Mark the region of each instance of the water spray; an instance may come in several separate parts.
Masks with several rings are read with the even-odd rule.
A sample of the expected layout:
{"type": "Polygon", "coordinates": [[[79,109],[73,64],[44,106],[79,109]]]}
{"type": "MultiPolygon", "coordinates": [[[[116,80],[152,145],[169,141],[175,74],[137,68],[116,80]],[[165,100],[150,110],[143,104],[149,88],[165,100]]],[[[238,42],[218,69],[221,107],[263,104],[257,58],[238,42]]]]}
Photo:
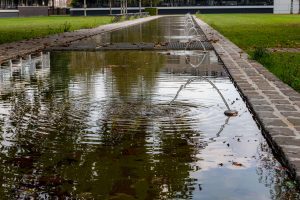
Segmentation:
{"type": "MultiPolygon", "coordinates": [[[[191,15],[187,14],[185,18],[185,26],[187,30],[185,31],[188,37],[189,36],[190,36],[191,31],[194,31],[195,35],[193,35],[191,39],[187,43],[185,49],[185,54],[187,62],[194,68],[196,68],[200,66],[204,61],[208,53],[206,50],[205,46],[202,41],[199,33],[196,28],[195,24],[191,15]],[[195,54],[193,55],[199,56],[203,56],[201,60],[198,64],[194,64],[190,62],[187,51],[191,45],[192,44],[196,42],[200,42],[201,45],[204,51],[201,53],[195,54]]],[[[229,117],[236,116],[238,115],[238,111],[234,110],[232,110],[224,97],[220,91],[213,82],[208,79],[208,78],[201,76],[197,77],[188,79],[186,83],[182,85],[181,85],[174,98],[170,101],[170,105],[172,105],[177,98],[179,94],[184,88],[191,83],[196,80],[203,80],[208,82],[218,93],[222,99],[227,109],[227,110],[224,111],[224,114],[229,117]]]]}
{"type": "Polygon", "coordinates": [[[222,99],[227,109],[227,110],[224,111],[224,114],[227,116],[237,116],[238,112],[239,111],[233,110],[231,109],[229,105],[220,91],[213,82],[208,79],[208,78],[200,76],[201,77],[196,77],[188,79],[186,83],[182,85],[181,85],[174,98],[170,101],[170,105],[174,104],[173,103],[177,98],[179,94],[184,88],[191,83],[196,80],[202,80],[206,81],[211,85],[212,85],[215,90],[216,88],[216,90],[222,99]]]}

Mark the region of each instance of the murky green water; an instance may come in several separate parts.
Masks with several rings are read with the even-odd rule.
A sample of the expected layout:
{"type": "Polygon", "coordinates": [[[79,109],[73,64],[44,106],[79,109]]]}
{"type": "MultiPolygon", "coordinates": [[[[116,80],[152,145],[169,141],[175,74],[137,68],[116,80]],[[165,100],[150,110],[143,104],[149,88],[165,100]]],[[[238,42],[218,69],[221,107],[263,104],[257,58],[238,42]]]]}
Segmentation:
{"type": "MultiPolygon", "coordinates": [[[[0,120],[1,126],[0,167],[1,198],[6,199],[76,199],[248,199],[295,199],[299,198],[295,185],[287,176],[286,171],[274,158],[253,118],[215,55],[212,51],[200,67],[196,69],[189,66],[182,52],[113,51],[109,52],[53,52],[26,63],[21,67],[0,69],[0,120]],[[169,105],[180,86],[190,78],[205,75],[220,89],[232,108],[240,111],[237,117],[227,118],[223,113],[226,108],[217,92],[205,81],[195,81],[181,92],[173,105],[169,105]]],[[[161,20],[150,22],[160,24],[161,20]]]]}

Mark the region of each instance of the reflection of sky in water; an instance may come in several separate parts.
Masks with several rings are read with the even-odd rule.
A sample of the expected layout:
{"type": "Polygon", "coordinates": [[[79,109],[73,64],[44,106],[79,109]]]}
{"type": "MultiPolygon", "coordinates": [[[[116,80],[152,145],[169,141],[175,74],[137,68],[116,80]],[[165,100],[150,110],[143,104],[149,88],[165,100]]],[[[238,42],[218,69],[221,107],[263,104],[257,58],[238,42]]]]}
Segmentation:
{"type": "MultiPolygon", "coordinates": [[[[36,80],[40,80],[44,81],[45,78],[49,76],[50,70],[50,54],[48,53],[46,54],[42,54],[36,57],[28,57],[15,63],[10,63],[6,66],[0,66],[0,96],[9,96],[19,92],[23,92],[26,97],[27,101],[33,103],[34,93],[33,94],[34,87],[30,87],[31,82],[36,80]]],[[[11,103],[7,100],[0,103],[0,120],[3,120],[3,127],[10,126],[8,117],[11,113],[12,107],[11,103]]],[[[9,146],[15,144],[9,139],[14,137],[14,133],[5,131],[1,133],[3,139],[0,143],[4,146],[9,146]]]]}

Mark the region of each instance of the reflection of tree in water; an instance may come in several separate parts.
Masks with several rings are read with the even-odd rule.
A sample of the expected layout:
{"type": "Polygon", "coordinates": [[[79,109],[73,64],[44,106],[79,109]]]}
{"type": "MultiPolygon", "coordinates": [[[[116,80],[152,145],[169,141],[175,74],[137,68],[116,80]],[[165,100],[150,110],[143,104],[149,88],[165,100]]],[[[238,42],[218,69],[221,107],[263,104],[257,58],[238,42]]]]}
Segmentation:
{"type": "MultiPolygon", "coordinates": [[[[105,42],[119,43],[126,42],[152,42],[150,43],[157,42],[163,40],[157,36],[163,37],[162,29],[158,24],[160,23],[156,20],[154,20],[147,23],[145,23],[135,26],[133,26],[123,29],[110,33],[108,33],[105,42]]],[[[167,19],[161,19],[165,21],[167,19]]]]}
{"type": "Polygon", "coordinates": [[[156,83],[155,76],[159,71],[164,61],[164,56],[155,53],[135,52],[110,52],[105,55],[106,61],[106,66],[111,67],[111,71],[113,80],[116,86],[119,93],[117,94],[121,99],[126,100],[127,97],[131,101],[139,101],[150,96],[153,90],[156,83]]]}
{"type": "MultiPolygon", "coordinates": [[[[193,152],[192,146],[188,145],[186,140],[181,134],[187,135],[187,132],[181,133],[176,133],[176,129],[172,135],[165,135],[164,133],[158,134],[161,140],[159,145],[157,154],[153,154],[149,150],[154,144],[147,144],[147,138],[153,138],[153,132],[148,130],[155,123],[159,123],[159,120],[154,122],[151,116],[153,110],[150,97],[155,83],[155,76],[161,65],[154,60],[160,61],[157,57],[157,55],[152,53],[146,56],[142,54],[138,55],[134,54],[130,54],[122,59],[118,60],[112,59],[116,56],[112,52],[109,65],[113,66],[120,65],[123,67],[112,67],[112,76],[114,76],[116,81],[115,86],[120,99],[112,101],[110,105],[105,109],[107,114],[102,121],[102,131],[104,145],[113,145],[115,150],[121,148],[120,165],[120,169],[125,164],[127,173],[135,172],[130,177],[135,193],[138,197],[143,199],[160,198],[169,198],[188,196],[185,186],[189,176],[189,164],[192,160],[191,155],[193,152]],[[141,87],[144,87],[141,91],[141,87]]],[[[117,197],[119,192],[128,194],[128,191],[120,191],[120,185],[130,185],[129,183],[125,184],[123,180],[114,183],[112,194],[117,197]]],[[[161,129],[170,122],[160,124],[161,129]]]]}
{"type": "Polygon", "coordinates": [[[192,192],[195,188],[194,189],[194,185],[197,180],[191,179],[189,173],[191,170],[191,163],[195,162],[195,156],[197,152],[195,145],[191,139],[195,134],[189,123],[189,121],[184,118],[176,118],[169,121],[161,121],[157,120],[158,125],[160,129],[158,134],[161,142],[159,148],[161,152],[153,155],[153,160],[158,160],[158,162],[154,162],[154,170],[157,172],[155,176],[156,177],[155,181],[160,187],[161,191],[159,192],[161,197],[168,199],[176,197],[177,198],[185,198],[192,197],[192,192]]]}
{"type": "Polygon", "coordinates": [[[72,179],[66,179],[63,175],[64,166],[73,162],[76,155],[77,146],[74,139],[81,129],[83,129],[82,124],[73,122],[75,121],[69,117],[70,113],[74,112],[68,102],[57,102],[52,98],[48,98],[41,94],[45,88],[37,87],[37,90],[32,90],[34,94],[29,95],[24,92],[11,97],[11,103],[12,109],[9,118],[9,122],[5,128],[6,135],[13,135],[8,139],[13,143],[9,146],[3,146],[1,154],[1,159],[4,163],[1,168],[1,175],[4,179],[2,180],[4,185],[2,193],[3,196],[13,195],[12,199],[19,198],[24,198],[27,196],[37,197],[41,191],[51,191],[54,196],[65,196],[61,187],[67,185],[71,188],[72,179]]]}
{"type": "MultiPolygon", "coordinates": [[[[194,181],[189,179],[190,163],[193,162],[193,155],[195,151],[192,146],[187,141],[191,135],[188,131],[189,124],[183,119],[178,119],[175,121],[162,121],[159,119],[154,120],[137,111],[134,115],[129,116],[124,110],[120,109],[119,112],[114,112],[114,114],[106,117],[107,121],[102,121],[102,125],[103,145],[113,147],[111,151],[120,151],[116,155],[120,155],[117,159],[118,161],[114,163],[114,167],[118,167],[123,170],[125,164],[127,173],[131,174],[130,179],[136,194],[142,194],[150,199],[155,197],[166,198],[165,199],[179,197],[184,198],[188,197],[189,193],[194,181]],[[155,132],[148,130],[154,123],[161,131],[155,132]],[[145,141],[154,139],[155,137],[159,138],[157,147],[153,142],[145,141]],[[180,130],[181,126],[185,126],[185,130],[180,130]],[[168,132],[170,128],[174,129],[172,133],[168,132]],[[177,128],[177,123],[182,125],[178,127],[177,128]],[[142,184],[142,189],[138,186],[142,184]],[[125,119],[121,116],[127,116],[125,119]]],[[[120,180],[121,176],[117,176],[113,188],[117,188],[124,183],[125,180],[130,181],[125,178],[120,180]]],[[[116,195],[121,192],[116,189],[112,194],[116,195]]],[[[125,105],[117,105],[117,111],[119,106],[125,105]]],[[[122,192],[127,194],[126,190],[122,192]]]]}
{"type": "MultiPolygon", "coordinates": [[[[68,74],[64,67],[58,68],[54,64],[52,69],[59,70],[57,74],[51,73],[52,80],[40,80],[32,82],[25,91],[20,91],[10,95],[10,101],[11,109],[4,128],[2,134],[7,136],[5,143],[10,142],[10,145],[3,145],[1,149],[1,159],[4,163],[1,168],[1,173],[3,189],[0,194],[9,198],[24,198],[28,196],[36,197],[44,192],[52,191],[51,195],[63,197],[68,194],[63,191],[62,186],[72,187],[73,179],[64,179],[63,174],[64,166],[74,162],[76,157],[78,158],[77,150],[79,146],[74,141],[79,134],[80,130],[84,128],[83,124],[78,121],[74,124],[74,118],[70,114],[75,112],[74,108],[68,100],[68,94],[62,90],[66,90],[69,81],[68,74]]],[[[58,59],[59,62],[65,63],[65,61],[58,59]]]]}
{"type": "MultiPolygon", "coordinates": [[[[146,140],[151,136],[148,129],[152,120],[145,116],[138,105],[143,105],[149,101],[150,94],[155,84],[155,76],[163,62],[162,58],[158,58],[153,55],[146,57],[141,56],[137,58],[132,55],[127,61],[128,69],[111,66],[111,72],[116,79],[122,79],[127,73],[126,86],[121,80],[116,81],[116,88],[119,100],[117,106],[114,101],[108,102],[107,111],[114,107],[121,107],[130,101],[137,112],[125,115],[126,110],[105,116],[104,120],[108,124],[102,123],[102,130],[98,132],[102,139],[102,144],[92,145],[78,143],[87,127],[86,119],[89,114],[88,102],[82,102],[78,103],[70,98],[68,89],[71,80],[75,75],[72,66],[67,67],[70,62],[67,53],[58,58],[52,59],[51,71],[49,80],[40,81],[30,85],[31,89],[10,96],[11,108],[8,121],[1,133],[11,131],[10,146],[1,146],[1,155],[2,166],[0,171],[2,188],[0,192],[3,197],[12,198],[38,197],[47,196],[62,198],[69,196],[102,198],[110,196],[121,199],[127,198],[151,199],[159,196],[166,197],[171,197],[187,195],[185,184],[189,181],[189,167],[188,162],[192,161],[193,148],[182,137],[178,137],[179,132],[169,136],[161,134],[160,154],[153,156],[149,153],[149,147],[146,140]],[[138,82],[143,84],[143,91],[135,91],[129,90],[138,82]],[[119,119],[125,116],[130,123],[124,128],[119,119]],[[151,59],[157,59],[155,66],[142,67],[147,62],[151,63],[151,59]],[[136,65],[129,63],[135,61],[136,65]],[[118,135],[118,139],[113,138],[118,135]],[[140,65],[141,69],[137,70],[140,65]]],[[[86,68],[76,69],[78,75],[93,73],[86,68]]],[[[99,65],[92,70],[101,70],[103,65],[99,65]]],[[[117,65],[118,63],[111,62],[104,65],[117,65]]]]}
{"type": "Polygon", "coordinates": [[[265,141],[260,144],[258,151],[258,154],[260,163],[257,167],[257,173],[260,177],[259,182],[264,184],[270,191],[271,198],[275,200],[280,199],[285,200],[292,199],[299,199],[300,197],[297,189],[298,185],[292,180],[288,177],[287,172],[285,167],[282,167],[280,163],[272,156],[272,152],[268,146],[268,145],[265,141]]]}

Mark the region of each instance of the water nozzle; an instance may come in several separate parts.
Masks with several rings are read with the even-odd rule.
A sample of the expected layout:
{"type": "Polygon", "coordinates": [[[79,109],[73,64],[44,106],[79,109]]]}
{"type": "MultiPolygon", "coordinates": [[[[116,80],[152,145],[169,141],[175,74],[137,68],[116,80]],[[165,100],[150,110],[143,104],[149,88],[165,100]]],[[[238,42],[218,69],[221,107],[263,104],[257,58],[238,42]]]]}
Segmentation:
{"type": "Polygon", "coordinates": [[[238,115],[238,111],[234,110],[226,110],[224,113],[225,115],[229,117],[233,117],[238,115]]]}

